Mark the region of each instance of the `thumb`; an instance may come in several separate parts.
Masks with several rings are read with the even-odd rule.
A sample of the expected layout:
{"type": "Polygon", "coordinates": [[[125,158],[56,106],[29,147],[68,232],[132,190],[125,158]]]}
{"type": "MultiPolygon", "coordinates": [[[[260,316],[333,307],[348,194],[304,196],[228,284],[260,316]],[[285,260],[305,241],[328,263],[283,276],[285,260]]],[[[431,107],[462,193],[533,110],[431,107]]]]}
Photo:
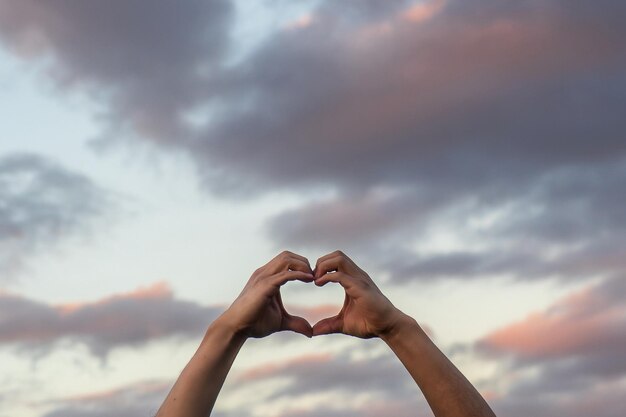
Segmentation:
{"type": "Polygon", "coordinates": [[[281,330],[288,330],[296,332],[304,335],[310,338],[313,335],[311,326],[307,320],[301,317],[297,316],[293,316],[285,313],[284,316],[281,328],[281,330]]]}
{"type": "Polygon", "coordinates": [[[312,331],[313,336],[323,335],[327,334],[338,333],[342,333],[343,323],[343,319],[337,316],[326,318],[321,320],[314,325],[312,331]]]}

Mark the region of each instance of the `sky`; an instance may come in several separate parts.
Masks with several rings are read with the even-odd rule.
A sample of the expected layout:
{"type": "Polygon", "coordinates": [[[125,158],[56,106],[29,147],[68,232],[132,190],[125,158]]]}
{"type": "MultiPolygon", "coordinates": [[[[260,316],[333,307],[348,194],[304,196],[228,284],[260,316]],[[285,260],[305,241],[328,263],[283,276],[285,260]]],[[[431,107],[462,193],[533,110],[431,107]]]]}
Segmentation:
{"type": "MultiPolygon", "coordinates": [[[[210,324],[237,296],[254,270],[285,249],[301,254],[311,261],[339,248],[365,269],[394,304],[417,320],[501,416],[621,416],[626,406],[626,189],[626,3],[616,0],[572,1],[560,0],[464,0],[168,1],[0,0],[0,417],[146,417],[154,414],[210,324]]],[[[383,342],[333,335],[309,339],[296,334],[282,333],[246,342],[217,401],[215,417],[274,417],[431,416],[426,402],[404,368],[383,342]]],[[[311,323],[336,313],[344,300],[340,288],[291,283],[281,289],[287,310],[305,316],[311,323]]]]}

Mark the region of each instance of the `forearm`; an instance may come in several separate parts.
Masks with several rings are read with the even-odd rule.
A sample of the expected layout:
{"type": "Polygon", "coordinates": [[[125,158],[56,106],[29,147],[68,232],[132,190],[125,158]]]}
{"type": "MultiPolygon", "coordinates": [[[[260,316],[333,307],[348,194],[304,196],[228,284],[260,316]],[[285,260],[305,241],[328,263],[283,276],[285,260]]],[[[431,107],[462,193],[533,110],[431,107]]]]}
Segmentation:
{"type": "Polygon", "coordinates": [[[155,417],[207,417],[213,408],[214,404],[237,354],[245,341],[245,337],[236,334],[230,326],[226,325],[218,317],[209,327],[197,351],[181,373],[155,417]]]}
{"type": "Polygon", "coordinates": [[[415,320],[408,316],[404,316],[397,326],[387,334],[381,337],[394,352],[409,372],[422,391],[436,417],[495,417],[495,415],[481,395],[454,365],[436,346],[428,337],[415,320]]]}

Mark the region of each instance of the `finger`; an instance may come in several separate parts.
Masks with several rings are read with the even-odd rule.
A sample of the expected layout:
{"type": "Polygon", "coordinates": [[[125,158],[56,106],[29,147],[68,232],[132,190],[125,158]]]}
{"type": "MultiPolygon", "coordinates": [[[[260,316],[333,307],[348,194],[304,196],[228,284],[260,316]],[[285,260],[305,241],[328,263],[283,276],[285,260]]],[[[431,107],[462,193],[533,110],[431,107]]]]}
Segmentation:
{"type": "Polygon", "coordinates": [[[347,257],[340,255],[336,255],[336,256],[328,258],[318,263],[314,271],[314,275],[318,278],[329,272],[336,271],[345,272],[347,273],[354,272],[349,260],[347,257]]]}
{"type": "Polygon", "coordinates": [[[282,323],[281,330],[287,330],[302,334],[310,338],[313,334],[313,330],[311,326],[307,320],[302,317],[285,314],[282,323]]]}
{"type": "Polygon", "coordinates": [[[305,272],[313,272],[308,261],[306,258],[288,251],[283,251],[268,263],[267,269],[270,274],[274,274],[278,272],[291,269],[292,270],[299,270],[305,272]]]}
{"type": "Polygon", "coordinates": [[[308,259],[302,255],[296,254],[290,251],[286,250],[284,250],[273,258],[270,262],[277,261],[279,261],[284,258],[293,258],[298,259],[306,263],[308,263],[308,259]]]}
{"type": "Polygon", "coordinates": [[[318,265],[322,262],[328,259],[343,255],[343,251],[342,253],[340,250],[336,250],[334,251],[329,253],[317,259],[315,269],[317,269],[318,265]]]}
{"type": "Polygon", "coordinates": [[[286,282],[298,280],[304,282],[311,282],[315,279],[312,274],[308,272],[298,271],[284,271],[273,275],[267,279],[274,287],[279,287],[286,283],[286,282]]]}
{"type": "Polygon", "coordinates": [[[286,310],[283,303],[281,293],[279,290],[276,294],[276,297],[282,313],[284,317],[285,316],[289,316],[289,314],[286,310]]]}
{"type": "Polygon", "coordinates": [[[312,329],[312,335],[315,336],[329,334],[338,333],[342,333],[343,325],[343,320],[338,316],[326,318],[321,320],[314,325],[312,329]]]}
{"type": "Polygon", "coordinates": [[[342,272],[338,272],[332,273],[328,273],[314,280],[315,285],[320,287],[323,286],[329,282],[339,283],[344,289],[348,289],[352,286],[352,282],[354,278],[342,272]]]}
{"type": "Polygon", "coordinates": [[[288,255],[292,257],[300,260],[308,265],[309,265],[309,260],[305,257],[301,255],[294,253],[290,251],[285,251],[288,255]]]}
{"type": "Polygon", "coordinates": [[[303,261],[299,259],[293,258],[286,261],[286,268],[284,269],[294,270],[298,270],[304,272],[312,273],[313,272],[308,262],[303,261]]]}

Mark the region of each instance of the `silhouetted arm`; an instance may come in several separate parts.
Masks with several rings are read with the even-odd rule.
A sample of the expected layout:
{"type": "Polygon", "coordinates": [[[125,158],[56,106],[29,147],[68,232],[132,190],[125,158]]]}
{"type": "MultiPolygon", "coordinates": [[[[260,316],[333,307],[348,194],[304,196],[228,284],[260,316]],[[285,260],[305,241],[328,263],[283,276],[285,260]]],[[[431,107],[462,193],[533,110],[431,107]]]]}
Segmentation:
{"type": "Polygon", "coordinates": [[[312,271],[306,258],[289,252],[283,252],[265,265],[254,272],[242,292],[229,308],[210,325],[198,349],[182,372],[157,413],[156,417],[208,417],[211,412],[228,373],[241,347],[249,337],[260,338],[281,330],[291,330],[312,337],[312,328],[304,318],[289,315],[284,309],[280,295],[279,287],[289,281],[298,280],[310,283],[313,279],[312,271]]]}
{"type": "Polygon", "coordinates": [[[357,266],[353,261],[339,250],[320,258],[317,262],[314,272],[316,285],[322,286],[329,282],[338,282],[344,289],[346,294],[343,308],[337,316],[324,319],[313,326],[313,336],[332,333],[342,333],[362,338],[380,337],[393,351],[404,365],[423,393],[436,417],[496,417],[481,395],[464,376],[433,343],[414,319],[400,311],[385,297],[366,272],[357,266]]]}

